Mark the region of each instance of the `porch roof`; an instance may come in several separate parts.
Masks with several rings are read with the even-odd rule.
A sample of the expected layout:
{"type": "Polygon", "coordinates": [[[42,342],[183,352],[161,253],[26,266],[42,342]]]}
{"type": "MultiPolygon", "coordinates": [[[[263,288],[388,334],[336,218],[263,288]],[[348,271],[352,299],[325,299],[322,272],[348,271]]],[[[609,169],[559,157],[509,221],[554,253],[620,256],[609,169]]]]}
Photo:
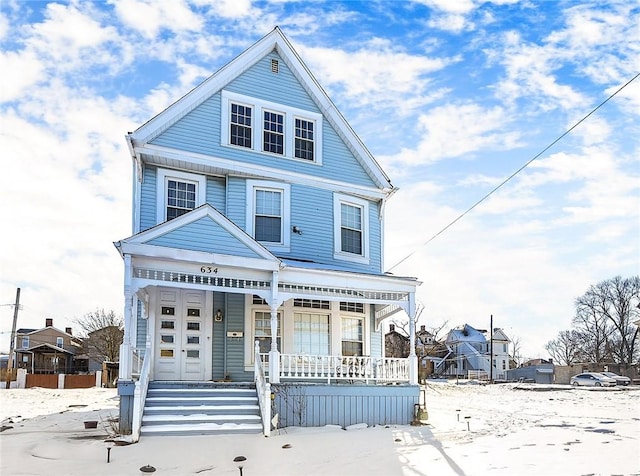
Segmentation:
{"type": "Polygon", "coordinates": [[[35,346],[30,347],[27,349],[16,349],[17,352],[22,352],[26,351],[31,352],[43,352],[50,351],[67,354],[69,355],[73,355],[73,352],[54,345],[46,343],[42,343],[35,346]]]}

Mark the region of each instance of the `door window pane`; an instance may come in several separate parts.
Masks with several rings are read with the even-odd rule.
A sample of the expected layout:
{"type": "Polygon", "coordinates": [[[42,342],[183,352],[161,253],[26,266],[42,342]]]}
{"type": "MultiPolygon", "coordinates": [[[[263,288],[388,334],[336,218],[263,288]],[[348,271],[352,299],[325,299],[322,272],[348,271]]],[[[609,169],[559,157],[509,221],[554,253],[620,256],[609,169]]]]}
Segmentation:
{"type": "MultiPolygon", "coordinates": [[[[271,319],[270,312],[256,311],[255,314],[255,340],[259,340],[260,353],[268,353],[271,349],[271,319]]],[[[278,326],[277,346],[280,351],[281,349],[281,324],[280,313],[277,314],[278,326]]]]}

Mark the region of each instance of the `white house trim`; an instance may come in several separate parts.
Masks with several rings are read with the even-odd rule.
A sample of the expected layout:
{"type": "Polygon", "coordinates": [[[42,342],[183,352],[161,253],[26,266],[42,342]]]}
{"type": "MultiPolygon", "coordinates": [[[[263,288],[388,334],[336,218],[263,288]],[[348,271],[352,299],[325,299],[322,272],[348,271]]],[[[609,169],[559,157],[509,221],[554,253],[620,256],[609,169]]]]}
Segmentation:
{"type": "Polygon", "coordinates": [[[361,164],[380,188],[389,190],[394,189],[388,177],[327,95],[277,26],[272,31],[180,99],[132,133],[134,143],[147,143],[179,120],[252,66],[275,49],[317,105],[327,120],[335,129],[361,164]]]}
{"type": "MultiPolygon", "coordinates": [[[[148,159],[159,158],[170,160],[180,163],[187,161],[205,169],[209,168],[212,174],[232,174],[262,177],[306,185],[338,192],[344,192],[370,199],[378,200],[386,198],[397,189],[382,189],[324,178],[321,180],[315,176],[268,167],[197,153],[181,151],[164,146],[146,144],[136,146],[136,151],[140,154],[146,155],[148,159]]],[[[154,163],[153,159],[148,162],[154,163]]]]}

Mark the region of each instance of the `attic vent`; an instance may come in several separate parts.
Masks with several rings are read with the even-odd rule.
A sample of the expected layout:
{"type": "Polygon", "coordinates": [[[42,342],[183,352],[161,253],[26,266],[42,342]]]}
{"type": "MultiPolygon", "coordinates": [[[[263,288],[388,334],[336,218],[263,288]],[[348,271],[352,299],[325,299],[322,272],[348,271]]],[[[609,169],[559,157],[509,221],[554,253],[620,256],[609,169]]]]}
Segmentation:
{"type": "Polygon", "coordinates": [[[276,59],[272,59],[271,62],[271,71],[276,74],[279,73],[279,61],[276,59]]]}

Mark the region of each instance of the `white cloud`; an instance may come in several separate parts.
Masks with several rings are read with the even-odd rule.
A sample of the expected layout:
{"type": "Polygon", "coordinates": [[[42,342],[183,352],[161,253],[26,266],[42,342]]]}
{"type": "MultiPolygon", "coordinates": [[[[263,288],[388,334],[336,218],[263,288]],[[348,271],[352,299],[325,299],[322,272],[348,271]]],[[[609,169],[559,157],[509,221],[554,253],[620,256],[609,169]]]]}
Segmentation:
{"type": "Polygon", "coordinates": [[[19,53],[10,51],[4,52],[0,51],[0,64],[2,64],[3,72],[0,81],[0,102],[13,101],[42,79],[43,69],[43,65],[37,56],[33,52],[19,53]]]}
{"type": "Polygon", "coordinates": [[[320,78],[322,84],[329,88],[340,86],[344,89],[345,101],[355,101],[361,104],[373,104],[387,101],[391,98],[397,97],[399,105],[404,98],[423,98],[422,105],[434,92],[429,89],[430,81],[427,75],[443,68],[455,60],[451,58],[431,58],[425,55],[411,55],[393,46],[390,40],[375,38],[356,51],[350,51],[317,47],[301,47],[300,52],[316,75],[320,78]]]}
{"type": "Polygon", "coordinates": [[[434,108],[427,113],[420,115],[417,124],[417,128],[421,135],[420,140],[414,149],[403,148],[399,153],[391,157],[387,156],[381,159],[386,163],[396,163],[408,165],[417,165],[435,162],[444,158],[461,157],[466,155],[473,156],[483,150],[497,150],[518,147],[519,134],[508,130],[511,119],[505,110],[498,106],[486,109],[474,103],[469,102],[460,104],[450,104],[434,108]]]}
{"type": "Polygon", "coordinates": [[[204,26],[202,18],[192,11],[184,0],[109,0],[119,18],[124,24],[148,38],[155,38],[163,28],[174,32],[187,31],[200,31],[204,26]]]}
{"type": "Polygon", "coordinates": [[[252,0],[192,0],[192,3],[198,6],[209,6],[215,14],[226,19],[235,19],[249,16],[256,12],[252,5],[252,0]]]}

